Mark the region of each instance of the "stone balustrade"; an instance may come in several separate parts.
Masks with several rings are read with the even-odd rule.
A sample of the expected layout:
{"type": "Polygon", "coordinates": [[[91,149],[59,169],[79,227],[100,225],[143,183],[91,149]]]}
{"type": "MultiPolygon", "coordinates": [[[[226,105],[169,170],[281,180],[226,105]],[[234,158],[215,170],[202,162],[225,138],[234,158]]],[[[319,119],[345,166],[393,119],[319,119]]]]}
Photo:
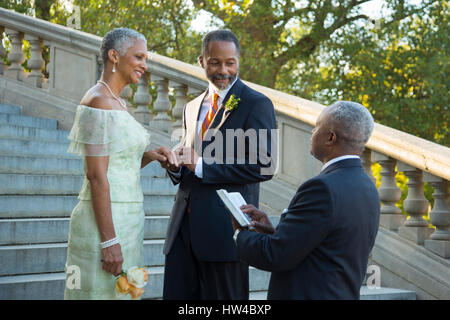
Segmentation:
{"type": "MultiPolygon", "coordinates": [[[[375,182],[371,169],[375,163],[381,166],[381,181],[378,189],[381,203],[380,225],[417,244],[445,259],[450,258],[450,203],[449,190],[450,168],[450,149],[377,123],[362,158],[365,170],[375,182]],[[408,179],[408,193],[403,202],[404,213],[398,206],[401,199],[401,191],[396,182],[396,175],[402,171],[408,179]],[[424,195],[424,183],[434,188],[432,206],[424,195]]],[[[0,34],[9,39],[7,48],[0,41],[0,58],[8,60],[9,66],[0,59],[0,76],[72,101],[76,103],[88,88],[92,86],[99,77],[101,70],[98,61],[101,38],[75,30],[53,24],[0,8],[0,34]],[[44,45],[50,49],[50,56],[47,67],[42,55],[44,45]],[[28,60],[23,49],[23,41],[28,41],[31,48],[28,60]],[[26,60],[27,64],[26,71],[23,64],[26,60]],[[50,77],[44,76],[46,69],[50,77]]],[[[127,101],[135,118],[150,130],[169,136],[181,127],[183,107],[190,97],[195,96],[204,91],[208,83],[201,68],[150,52],[147,61],[148,69],[137,85],[135,93],[128,85],[120,95],[127,101]],[[152,98],[150,87],[156,88],[156,97],[152,98]]],[[[277,115],[277,127],[279,131],[277,180],[294,187],[320,172],[321,164],[309,155],[311,131],[319,114],[325,107],[320,104],[251,83],[245,83],[268,96],[274,103],[277,115]]]]}

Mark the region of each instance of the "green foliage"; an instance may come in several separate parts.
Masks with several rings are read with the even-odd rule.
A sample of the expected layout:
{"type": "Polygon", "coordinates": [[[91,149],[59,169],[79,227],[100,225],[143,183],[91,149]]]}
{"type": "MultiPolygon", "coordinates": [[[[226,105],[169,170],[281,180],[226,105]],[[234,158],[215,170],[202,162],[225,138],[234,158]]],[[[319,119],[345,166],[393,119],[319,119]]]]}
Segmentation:
{"type": "Polygon", "coordinates": [[[192,9],[187,6],[185,0],[94,0],[75,0],[74,5],[80,6],[81,12],[81,30],[100,36],[117,27],[127,27],[141,32],[147,39],[149,50],[168,56],[188,62],[195,62],[198,54],[197,50],[201,42],[201,36],[195,33],[186,31],[193,16],[192,9]]]}
{"type": "MultiPolygon", "coordinates": [[[[240,38],[241,48],[240,76],[244,79],[325,104],[329,104],[337,100],[350,100],[362,103],[370,110],[377,122],[447,146],[450,145],[448,94],[449,90],[449,44],[448,1],[424,0],[414,6],[403,0],[392,0],[383,2],[388,10],[374,28],[367,24],[368,18],[362,11],[360,5],[370,1],[338,0],[306,0],[302,1],[288,0],[105,0],[72,0],[73,4],[81,8],[81,30],[101,36],[115,27],[128,27],[138,30],[147,37],[149,50],[190,63],[195,63],[200,52],[202,35],[192,30],[191,23],[201,10],[209,11],[219,23],[212,22],[212,26],[222,26],[230,29],[240,38]]],[[[64,26],[71,13],[66,11],[63,0],[0,0],[0,6],[38,17],[64,26]]],[[[155,98],[153,88],[150,93],[155,98]]]]}
{"type": "Polygon", "coordinates": [[[319,77],[311,79],[314,75],[310,74],[306,77],[316,89],[311,98],[316,97],[324,103],[330,103],[338,99],[358,101],[367,106],[378,122],[444,145],[450,146],[448,94],[449,88],[449,50],[448,35],[450,31],[448,23],[448,8],[444,3],[436,2],[420,16],[415,15],[399,21],[382,21],[379,28],[369,30],[348,28],[327,43],[328,60],[325,66],[316,64],[314,70],[319,69],[319,77]]]}

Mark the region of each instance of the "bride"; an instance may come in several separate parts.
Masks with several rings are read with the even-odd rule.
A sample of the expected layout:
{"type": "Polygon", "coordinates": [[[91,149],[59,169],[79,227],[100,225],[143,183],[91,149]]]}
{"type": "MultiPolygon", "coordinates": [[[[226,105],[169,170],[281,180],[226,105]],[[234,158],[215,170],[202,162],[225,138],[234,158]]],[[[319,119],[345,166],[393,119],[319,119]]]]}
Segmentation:
{"type": "Polygon", "coordinates": [[[115,291],[115,277],[132,266],[143,266],[143,243],[145,214],[143,208],[143,195],[140,182],[140,169],[155,159],[164,164],[176,164],[175,154],[165,146],[152,150],[148,148],[150,142],[148,133],[127,111],[126,104],[118,96],[126,84],[137,83],[146,70],[147,46],[145,37],[136,31],[125,28],[118,28],[107,33],[103,38],[101,52],[103,67],[101,78],[85,95],[78,106],[73,127],[68,137],[71,141],[68,152],[83,156],[85,175],[84,182],[78,197],[79,201],[71,214],[66,269],[66,279],[69,275],[67,271],[69,266],[77,266],[80,271],[80,285],[72,289],[66,286],[64,299],[113,299],[124,298],[115,291]]]}

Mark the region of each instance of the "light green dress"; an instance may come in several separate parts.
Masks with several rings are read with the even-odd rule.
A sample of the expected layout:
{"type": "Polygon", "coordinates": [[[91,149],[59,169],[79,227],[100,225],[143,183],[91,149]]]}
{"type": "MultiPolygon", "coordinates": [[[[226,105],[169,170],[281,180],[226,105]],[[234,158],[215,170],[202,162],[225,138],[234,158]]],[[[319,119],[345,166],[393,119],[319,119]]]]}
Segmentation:
{"type": "MultiPolygon", "coordinates": [[[[143,242],[145,214],[143,208],[143,194],[141,189],[140,178],[141,160],[150,143],[149,134],[127,111],[119,110],[106,110],[80,105],[77,110],[73,126],[69,136],[71,142],[68,152],[84,156],[109,156],[109,162],[107,174],[110,187],[110,197],[113,222],[116,234],[119,238],[124,261],[122,270],[126,270],[133,266],[143,267],[143,242]]],[[[89,182],[85,176],[81,190],[78,197],[79,202],[71,214],[66,267],[66,278],[65,299],[117,299],[130,298],[130,294],[125,296],[116,293],[115,286],[116,278],[102,269],[101,258],[100,237],[92,206],[89,182]],[[73,278],[79,274],[79,279],[73,278]]]]}

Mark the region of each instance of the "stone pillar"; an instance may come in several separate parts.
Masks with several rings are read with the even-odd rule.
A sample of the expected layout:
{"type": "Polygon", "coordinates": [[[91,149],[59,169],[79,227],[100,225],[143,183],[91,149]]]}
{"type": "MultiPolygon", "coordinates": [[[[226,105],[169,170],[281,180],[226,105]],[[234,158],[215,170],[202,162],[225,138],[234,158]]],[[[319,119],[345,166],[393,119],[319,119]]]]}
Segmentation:
{"type": "Polygon", "coordinates": [[[25,61],[25,55],[22,50],[22,42],[24,35],[22,32],[17,31],[9,29],[6,29],[6,34],[10,37],[11,45],[11,50],[8,55],[8,59],[11,64],[7,70],[3,73],[8,77],[12,78],[16,80],[22,81],[26,78],[26,74],[22,65],[25,61]]]}
{"type": "Polygon", "coordinates": [[[406,217],[401,212],[400,208],[395,205],[401,198],[401,191],[397,185],[395,177],[396,175],[396,160],[378,152],[372,152],[372,161],[379,163],[382,168],[381,173],[381,183],[378,190],[381,203],[382,202],[380,218],[380,225],[390,230],[396,231],[403,223],[406,217]]]}
{"type": "Polygon", "coordinates": [[[32,84],[32,85],[37,87],[42,88],[43,83],[45,82],[45,78],[43,72],[45,66],[45,62],[42,56],[43,40],[37,37],[29,35],[25,35],[25,39],[30,43],[31,47],[31,56],[28,62],[27,66],[31,71],[25,81],[32,84]]]}
{"type": "Polygon", "coordinates": [[[372,167],[373,161],[372,163],[371,155],[372,151],[369,149],[365,148],[361,156],[363,167],[366,173],[375,185],[376,185],[376,180],[372,172],[372,167]]]}
{"type": "Polygon", "coordinates": [[[448,180],[426,173],[424,175],[424,180],[430,184],[434,189],[433,198],[434,196],[434,204],[433,208],[430,212],[430,221],[436,228],[435,232],[431,235],[429,240],[425,240],[425,248],[433,252],[446,259],[450,258],[450,191],[449,193],[450,184],[448,180]]]}
{"type": "Polygon", "coordinates": [[[152,98],[148,90],[148,85],[149,73],[145,72],[141,77],[137,85],[137,89],[134,96],[134,103],[137,104],[137,108],[134,112],[135,117],[140,123],[144,125],[148,125],[150,121],[150,111],[148,108],[152,100],[152,98]]]}
{"type": "Polygon", "coordinates": [[[399,234],[403,237],[413,241],[418,244],[423,244],[425,240],[429,237],[433,230],[433,229],[429,227],[429,223],[421,217],[427,214],[429,204],[423,193],[423,186],[422,171],[414,167],[400,162],[398,167],[399,171],[403,171],[408,178],[408,193],[407,198],[403,201],[405,211],[410,215],[409,219],[405,221],[404,225],[399,228],[399,234]]]}
{"type": "Polygon", "coordinates": [[[182,127],[182,116],[184,108],[187,102],[187,91],[188,87],[186,85],[179,83],[174,83],[173,87],[175,90],[176,103],[172,110],[172,114],[175,119],[175,121],[172,125],[172,131],[183,128],[182,127]]]}
{"type": "Polygon", "coordinates": [[[4,74],[4,72],[7,68],[7,66],[4,62],[3,60],[6,56],[7,53],[6,50],[3,45],[3,33],[5,28],[1,26],[0,27],[0,74],[4,74]]]}
{"type": "Polygon", "coordinates": [[[157,97],[154,103],[153,108],[157,114],[151,122],[151,125],[157,129],[168,133],[171,124],[171,120],[167,113],[171,108],[171,103],[169,99],[168,92],[169,89],[168,84],[168,79],[152,75],[152,81],[156,83],[157,87],[157,97]]]}

